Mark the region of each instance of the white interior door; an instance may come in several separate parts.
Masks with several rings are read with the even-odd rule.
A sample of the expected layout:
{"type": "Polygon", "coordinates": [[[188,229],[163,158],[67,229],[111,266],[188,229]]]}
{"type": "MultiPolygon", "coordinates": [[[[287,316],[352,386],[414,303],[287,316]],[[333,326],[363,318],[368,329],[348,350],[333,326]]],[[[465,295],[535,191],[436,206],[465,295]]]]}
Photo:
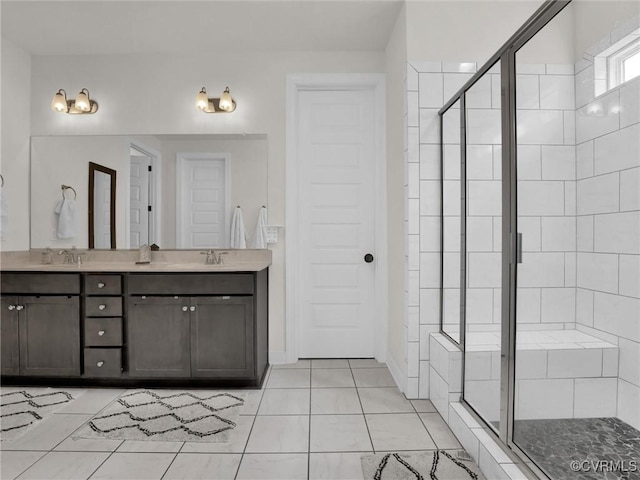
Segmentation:
{"type": "Polygon", "coordinates": [[[222,156],[210,156],[206,158],[197,155],[181,154],[178,159],[177,234],[177,248],[204,248],[221,247],[228,245],[226,216],[228,191],[226,178],[227,174],[226,158],[222,156]]]}
{"type": "Polygon", "coordinates": [[[364,258],[367,253],[375,254],[375,191],[374,94],[372,90],[339,91],[300,91],[298,103],[298,250],[297,275],[299,298],[297,307],[299,331],[299,357],[375,357],[374,317],[375,263],[366,263],[364,258]]]}
{"type": "Polygon", "coordinates": [[[147,156],[143,155],[131,153],[130,162],[130,213],[129,217],[130,223],[130,248],[137,248],[144,244],[149,244],[149,207],[150,203],[149,192],[149,168],[151,159],[147,156]]]}

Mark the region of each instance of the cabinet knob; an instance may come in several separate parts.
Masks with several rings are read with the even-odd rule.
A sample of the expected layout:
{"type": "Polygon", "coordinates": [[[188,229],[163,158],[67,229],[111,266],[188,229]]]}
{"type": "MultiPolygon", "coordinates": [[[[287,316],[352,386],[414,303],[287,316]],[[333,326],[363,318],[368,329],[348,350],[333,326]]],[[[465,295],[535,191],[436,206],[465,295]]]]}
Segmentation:
{"type": "Polygon", "coordinates": [[[194,306],[190,306],[190,308],[189,308],[191,312],[195,311],[196,309],[196,307],[194,306]]]}
{"type": "Polygon", "coordinates": [[[99,289],[101,289],[105,287],[105,283],[101,282],[100,281],[97,285],[99,289]]]}
{"type": "Polygon", "coordinates": [[[102,304],[98,307],[100,311],[101,309],[101,311],[106,309],[106,305],[102,304]]]}
{"type": "Polygon", "coordinates": [[[14,305],[9,305],[8,308],[8,310],[12,311],[13,310],[17,307],[14,305]]]}
{"type": "Polygon", "coordinates": [[[102,367],[104,365],[104,361],[98,361],[96,365],[98,366],[96,367],[102,367]]]}
{"type": "Polygon", "coordinates": [[[188,307],[187,306],[183,306],[182,308],[182,312],[183,310],[184,312],[188,311],[188,307]]]}
{"type": "Polygon", "coordinates": [[[98,335],[101,336],[103,336],[106,332],[104,330],[100,330],[99,332],[98,330],[98,335]]]}
{"type": "Polygon", "coordinates": [[[24,309],[24,306],[20,305],[17,305],[16,308],[16,310],[20,311],[24,309]]]}

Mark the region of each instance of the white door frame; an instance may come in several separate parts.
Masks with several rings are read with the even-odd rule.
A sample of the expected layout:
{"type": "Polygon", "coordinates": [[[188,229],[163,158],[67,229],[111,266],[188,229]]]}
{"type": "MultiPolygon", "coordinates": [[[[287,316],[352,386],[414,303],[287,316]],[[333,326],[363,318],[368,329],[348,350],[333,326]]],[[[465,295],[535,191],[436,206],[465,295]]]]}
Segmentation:
{"type": "Polygon", "coordinates": [[[226,238],[223,239],[224,243],[216,247],[228,248],[230,241],[229,235],[230,231],[230,212],[232,208],[231,201],[231,187],[230,158],[231,154],[227,152],[223,153],[218,152],[214,153],[194,153],[178,152],[176,156],[176,248],[187,248],[182,245],[180,232],[182,231],[183,220],[182,215],[181,208],[179,208],[179,202],[182,197],[182,178],[185,160],[223,160],[225,171],[225,207],[223,213],[223,221],[225,226],[226,238]]]}
{"type": "MultiPolygon", "coordinates": [[[[149,198],[152,208],[152,213],[149,219],[149,231],[150,235],[149,242],[152,243],[160,244],[162,227],[161,222],[162,215],[161,190],[162,179],[161,174],[161,154],[156,150],[148,147],[134,139],[129,142],[129,147],[134,149],[149,157],[152,169],[149,181],[149,198]]],[[[127,248],[131,248],[130,243],[130,187],[129,180],[127,180],[126,191],[125,229],[127,248]]],[[[130,170],[130,155],[127,164],[130,170]]],[[[129,179],[129,175],[127,174],[127,179],[129,179]]]]}
{"type": "Polygon", "coordinates": [[[296,277],[298,265],[298,197],[297,193],[298,167],[297,149],[298,133],[298,100],[300,91],[365,90],[374,90],[375,166],[374,178],[375,198],[374,211],[375,253],[374,293],[375,299],[374,338],[375,358],[382,363],[386,360],[387,344],[388,293],[387,254],[387,221],[386,109],[385,78],[383,74],[296,74],[287,76],[286,89],[286,173],[285,185],[286,205],[286,220],[285,239],[286,243],[285,266],[286,288],[285,330],[286,340],[285,351],[286,363],[293,363],[298,360],[299,331],[298,326],[298,281],[296,277]]]}

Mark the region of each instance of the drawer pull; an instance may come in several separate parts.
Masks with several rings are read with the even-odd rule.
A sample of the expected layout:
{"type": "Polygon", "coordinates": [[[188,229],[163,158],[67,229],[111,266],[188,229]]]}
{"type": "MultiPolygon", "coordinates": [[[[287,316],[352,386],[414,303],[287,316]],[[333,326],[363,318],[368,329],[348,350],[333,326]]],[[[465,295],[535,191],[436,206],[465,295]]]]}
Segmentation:
{"type": "Polygon", "coordinates": [[[17,307],[14,305],[9,305],[8,308],[8,310],[12,311],[13,310],[17,307]]]}
{"type": "Polygon", "coordinates": [[[196,309],[196,307],[194,306],[192,306],[189,308],[191,312],[195,311],[196,309]]]}
{"type": "Polygon", "coordinates": [[[24,306],[20,305],[17,305],[16,308],[16,310],[20,311],[24,309],[24,306]]]}
{"type": "Polygon", "coordinates": [[[228,296],[223,296],[222,299],[224,300],[228,300],[232,297],[228,296]]]}
{"type": "Polygon", "coordinates": [[[105,283],[101,282],[100,281],[97,285],[98,288],[101,289],[105,287],[105,283]]]}
{"type": "Polygon", "coordinates": [[[98,335],[101,336],[102,336],[107,332],[104,330],[100,330],[99,332],[98,330],[98,335]]]}
{"type": "Polygon", "coordinates": [[[104,304],[100,304],[98,308],[102,311],[106,309],[106,305],[104,304]]]}
{"type": "Polygon", "coordinates": [[[98,366],[96,367],[102,367],[104,365],[104,361],[98,361],[96,365],[98,366]]]}
{"type": "Polygon", "coordinates": [[[188,307],[187,306],[183,306],[182,308],[182,312],[183,310],[184,312],[188,311],[188,307]]]}
{"type": "Polygon", "coordinates": [[[147,297],[145,296],[141,296],[141,299],[145,300],[147,297]]]}

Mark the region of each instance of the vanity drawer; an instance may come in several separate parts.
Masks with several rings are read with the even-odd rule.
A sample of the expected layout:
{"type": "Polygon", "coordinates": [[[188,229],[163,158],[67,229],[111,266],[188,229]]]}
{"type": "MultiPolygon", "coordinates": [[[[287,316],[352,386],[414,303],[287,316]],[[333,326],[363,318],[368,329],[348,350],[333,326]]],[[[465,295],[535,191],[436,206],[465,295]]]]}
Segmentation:
{"type": "Polygon", "coordinates": [[[89,274],[84,277],[84,289],[86,294],[91,295],[118,295],[122,294],[122,277],[119,275],[111,275],[89,274]]]}
{"type": "Polygon", "coordinates": [[[122,354],[120,348],[84,348],[84,375],[92,377],[117,377],[121,376],[122,354]]]}
{"type": "Polygon", "coordinates": [[[102,318],[85,318],[84,323],[84,342],[85,346],[121,346],[123,338],[122,323],[122,319],[117,317],[115,318],[104,317],[102,318]]]}
{"type": "Polygon", "coordinates": [[[249,295],[254,294],[254,279],[252,273],[240,273],[236,274],[141,274],[137,275],[133,274],[129,276],[129,293],[133,295],[164,295],[168,294],[181,295],[249,295]]]}
{"type": "Polygon", "coordinates": [[[85,316],[89,317],[96,316],[109,317],[122,316],[122,297],[87,297],[85,300],[85,316]]]}
{"type": "Polygon", "coordinates": [[[80,292],[80,274],[74,274],[34,273],[9,273],[3,272],[0,278],[0,288],[3,294],[67,294],[78,295],[80,292]]]}

